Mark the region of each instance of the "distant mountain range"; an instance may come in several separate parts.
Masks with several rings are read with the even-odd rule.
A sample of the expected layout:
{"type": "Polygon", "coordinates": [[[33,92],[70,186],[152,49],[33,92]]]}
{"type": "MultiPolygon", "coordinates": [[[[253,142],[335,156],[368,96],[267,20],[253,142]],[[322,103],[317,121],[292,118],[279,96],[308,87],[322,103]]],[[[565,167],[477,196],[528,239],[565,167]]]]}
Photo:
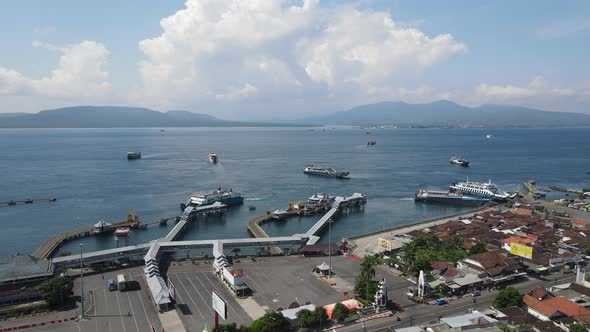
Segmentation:
{"type": "Polygon", "coordinates": [[[590,115],[586,114],[565,112],[549,112],[525,107],[501,105],[484,105],[474,108],[459,105],[449,101],[439,101],[426,104],[410,104],[402,102],[384,102],[359,106],[346,111],[342,111],[323,116],[307,118],[302,121],[309,123],[315,123],[341,125],[358,125],[362,126],[379,125],[393,125],[413,127],[446,127],[450,126],[489,127],[557,127],[580,126],[590,126],[590,115]]]}
{"type": "Polygon", "coordinates": [[[176,110],[164,112],[155,111],[147,108],[107,106],[76,106],[42,111],[34,114],[24,113],[0,113],[0,128],[108,128],[123,127],[127,128],[140,127],[259,127],[282,126],[303,126],[303,124],[294,125],[290,124],[254,122],[242,122],[221,120],[209,115],[176,110]]]}

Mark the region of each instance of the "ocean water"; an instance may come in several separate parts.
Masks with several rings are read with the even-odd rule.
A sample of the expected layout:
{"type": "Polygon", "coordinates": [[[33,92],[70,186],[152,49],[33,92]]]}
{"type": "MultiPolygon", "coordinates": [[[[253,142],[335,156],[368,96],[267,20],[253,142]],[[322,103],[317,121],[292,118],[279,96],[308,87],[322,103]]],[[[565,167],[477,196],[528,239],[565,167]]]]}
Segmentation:
{"type": "MultiPolygon", "coordinates": [[[[248,220],[266,211],[286,207],[289,201],[303,200],[317,192],[336,194],[366,193],[369,199],[365,209],[337,219],[332,228],[332,240],[461,212],[466,208],[451,206],[414,204],[413,194],[418,188],[444,189],[456,180],[493,181],[503,190],[514,191],[523,180],[534,179],[542,186],[558,185],[577,188],[590,186],[590,160],[586,140],[590,133],[590,128],[564,129],[372,129],[368,135],[364,129],[343,127],[309,130],[305,128],[168,128],[162,133],[159,128],[137,129],[32,129],[0,130],[0,201],[53,196],[59,199],[54,203],[37,202],[29,205],[0,206],[0,255],[31,252],[49,236],[65,231],[90,226],[99,220],[112,221],[124,220],[128,211],[136,211],[143,222],[178,214],[180,205],[192,192],[209,192],[220,186],[243,192],[246,197],[245,205],[230,209],[224,217],[211,217],[197,221],[185,234],[183,239],[239,238],[249,236],[245,226],[248,220]],[[302,171],[307,163],[351,171],[352,180],[343,180],[306,176],[302,171]],[[452,167],[447,160],[456,152],[471,161],[471,168],[452,167]],[[126,160],[126,151],[142,151],[142,159],[133,161],[126,160]],[[206,159],[209,150],[219,154],[219,163],[211,166],[206,159]],[[367,140],[377,140],[377,146],[367,146],[367,140]],[[489,140],[483,138],[488,131],[495,136],[489,140]],[[256,211],[248,211],[249,204],[257,205],[256,211]]],[[[266,224],[264,228],[269,235],[289,235],[307,230],[320,216],[313,216],[266,224]]],[[[114,248],[117,244],[112,234],[69,242],[64,250],[75,251],[81,240],[86,250],[114,248]]],[[[128,240],[129,244],[141,243],[163,236],[174,226],[171,222],[168,226],[155,225],[145,230],[133,231],[128,240]]],[[[325,233],[321,241],[329,241],[325,233]]]]}

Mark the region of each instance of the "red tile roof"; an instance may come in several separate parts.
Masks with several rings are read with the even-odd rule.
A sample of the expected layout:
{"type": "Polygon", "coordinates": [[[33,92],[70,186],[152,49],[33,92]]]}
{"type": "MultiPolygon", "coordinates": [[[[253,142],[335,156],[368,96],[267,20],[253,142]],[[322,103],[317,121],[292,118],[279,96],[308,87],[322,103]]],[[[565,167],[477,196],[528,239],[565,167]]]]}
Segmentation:
{"type": "Polygon", "coordinates": [[[590,311],[582,306],[564,297],[547,297],[541,301],[529,295],[525,295],[523,298],[523,302],[528,306],[538,312],[550,318],[554,318],[558,316],[563,315],[573,318],[580,322],[586,323],[590,323],[590,311]]]}

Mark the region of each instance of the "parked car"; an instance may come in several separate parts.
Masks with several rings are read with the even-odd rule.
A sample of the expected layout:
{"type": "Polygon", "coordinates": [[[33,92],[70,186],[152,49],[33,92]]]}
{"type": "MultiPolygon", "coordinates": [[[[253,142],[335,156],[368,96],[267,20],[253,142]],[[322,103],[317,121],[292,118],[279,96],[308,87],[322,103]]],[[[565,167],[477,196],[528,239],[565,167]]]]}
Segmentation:
{"type": "Polygon", "coordinates": [[[448,303],[448,301],[446,299],[440,298],[436,300],[436,304],[439,305],[449,304],[448,303]]]}
{"type": "Polygon", "coordinates": [[[481,295],[480,291],[474,291],[471,293],[472,297],[477,297],[481,295]]]}
{"type": "Polygon", "coordinates": [[[108,279],[106,282],[107,288],[108,286],[109,291],[116,291],[118,289],[117,285],[113,279],[108,279]]]}

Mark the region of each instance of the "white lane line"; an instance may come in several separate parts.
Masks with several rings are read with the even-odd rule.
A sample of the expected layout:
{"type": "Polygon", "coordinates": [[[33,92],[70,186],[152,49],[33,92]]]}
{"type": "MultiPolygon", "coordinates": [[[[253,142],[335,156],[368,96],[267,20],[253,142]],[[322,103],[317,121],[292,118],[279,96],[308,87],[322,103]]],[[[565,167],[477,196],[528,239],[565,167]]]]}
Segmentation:
{"type": "Polygon", "coordinates": [[[137,294],[140,300],[144,313],[146,316],[146,321],[147,319],[149,326],[150,324],[150,329],[153,325],[152,322],[148,314],[147,313],[146,308],[142,299],[140,292],[135,293],[137,294]]]}
{"type": "MultiPolygon", "coordinates": [[[[194,304],[195,308],[199,313],[203,320],[203,322],[205,322],[205,318],[203,314],[201,312],[190,294],[187,290],[183,283],[175,272],[171,274],[175,275],[177,280],[178,280],[193,304],[194,304]]],[[[182,302],[182,298],[180,296],[180,294],[177,294],[181,300],[182,302]]],[[[183,301],[184,305],[185,304],[187,303],[183,301]]]]}
{"type": "Polygon", "coordinates": [[[137,321],[135,317],[135,312],[133,308],[133,306],[131,302],[130,297],[128,292],[126,292],[127,298],[128,296],[128,301],[130,305],[132,316],[133,318],[138,332],[140,332],[140,330],[137,321]]]}
{"type": "Polygon", "coordinates": [[[121,307],[119,299],[119,294],[118,296],[119,291],[116,291],[116,297],[119,309],[119,311],[118,311],[121,321],[123,329],[124,332],[126,332],[125,323],[124,325],[123,316],[121,311],[121,307]]]}
{"type": "MultiPolygon", "coordinates": [[[[106,290],[103,289],[103,292],[105,296],[105,315],[107,312],[106,308],[108,308],[108,302],[106,294],[106,290]]],[[[109,332],[113,332],[112,331],[110,323],[110,318],[106,317],[105,318],[107,321],[109,329],[109,332]]]]}
{"type": "MultiPolygon", "coordinates": [[[[217,290],[220,295],[227,295],[227,289],[220,290],[218,287],[216,287],[214,283],[208,277],[206,272],[201,272],[204,276],[207,281],[212,285],[215,290],[217,290]],[[226,291],[224,294],[224,290],[226,291]]],[[[238,316],[240,315],[234,307],[233,305],[229,305],[228,308],[229,306],[230,311],[232,311],[238,316]]],[[[197,278],[201,284],[205,289],[208,289],[208,287],[206,286],[197,278]]],[[[233,296],[231,293],[230,295],[233,300],[233,296]]],[[[228,302],[231,300],[227,300],[228,302]]]]}
{"type": "Polygon", "coordinates": [[[214,313],[210,306],[208,305],[208,301],[202,296],[198,289],[194,284],[191,279],[187,276],[186,275],[187,274],[185,271],[184,273],[188,280],[193,287],[196,291],[199,296],[203,301],[206,305],[208,309],[212,316],[214,313]]]}
{"type": "MultiPolygon", "coordinates": [[[[95,326],[95,330],[98,331],[98,320],[96,306],[96,289],[93,293],[93,300],[94,316],[95,326]]],[[[103,290],[104,292],[104,289],[103,290]]]]}

